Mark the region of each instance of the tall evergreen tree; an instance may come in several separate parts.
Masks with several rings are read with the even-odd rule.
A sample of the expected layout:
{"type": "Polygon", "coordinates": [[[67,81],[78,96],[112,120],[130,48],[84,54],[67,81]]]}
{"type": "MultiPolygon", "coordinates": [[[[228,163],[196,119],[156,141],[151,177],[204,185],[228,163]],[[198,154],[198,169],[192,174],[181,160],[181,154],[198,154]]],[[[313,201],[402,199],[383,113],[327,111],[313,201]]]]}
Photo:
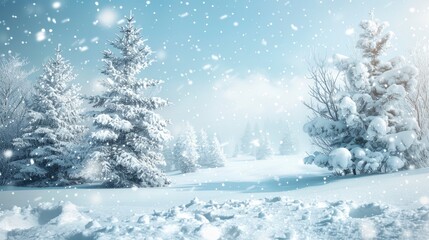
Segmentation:
{"type": "Polygon", "coordinates": [[[81,120],[81,111],[80,107],[81,101],[78,87],[69,84],[76,76],[73,72],[72,66],[63,58],[58,48],[54,58],[50,59],[44,67],[42,75],[40,76],[30,100],[29,107],[28,127],[24,129],[24,133],[21,137],[14,140],[14,145],[23,157],[13,163],[18,172],[14,177],[17,182],[26,185],[42,186],[63,185],[69,183],[68,178],[69,172],[73,166],[73,162],[67,158],[67,154],[70,150],[72,145],[81,137],[84,130],[84,126],[80,124],[81,120]]]}
{"type": "Polygon", "coordinates": [[[197,161],[198,163],[199,155],[197,149],[197,138],[193,127],[188,124],[185,131],[179,136],[176,142],[174,149],[174,156],[178,164],[178,168],[182,173],[195,172],[198,166],[197,161]]]}
{"type": "Polygon", "coordinates": [[[140,34],[141,30],[135,27],[134,16],[126,18],[126,24],[120,28],[120,35],[110,44],[119,51],[119,57],[109,50],[105,51],[103,59],[104,65],[103,73],[106,77],[103,84],[106,89],[102,95],[92,98],[95,108],[102,108],[95,115],[93,123],[95,129],[92,135],[92,151],[88,160],[100,166],[103,179],[103,185],[107,187],[156,187],[168,185],[169,181],[159,168],[164,162],[162,151],[164,142],[171,138],[167,128],[168,122],[154,111],[168,105],[168,101],[158,97],[150,96],[148,90],[160,85],[163,81],[137,77],[140,73],[152,63],[150,56],[152,52],[140,34]]]}

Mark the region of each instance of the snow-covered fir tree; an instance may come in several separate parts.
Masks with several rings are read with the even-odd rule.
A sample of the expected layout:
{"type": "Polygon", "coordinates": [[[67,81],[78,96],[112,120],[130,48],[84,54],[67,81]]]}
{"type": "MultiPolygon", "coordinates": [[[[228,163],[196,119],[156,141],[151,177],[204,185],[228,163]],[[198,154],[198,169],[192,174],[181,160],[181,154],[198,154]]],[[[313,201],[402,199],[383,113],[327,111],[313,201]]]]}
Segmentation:
{"type": "Polygon", "coordinates": [[[109,50],[105,51],[103,59],[104,65],[103,73],[106,77],[102,83],[105,89],[102,95],[91,98],[95,108],[100,109],[95,115],[93,122],[95,129],[92,133],[92,153],[88,156],[89,165],[96,165],[100,166],[104,187],[156,187],[168,185],[169,181],[159,168],[165,161],[162,153],[163,145],[171,137],[167,129],[168,121],[154,111],[169,105],[167,100],[149,95],[149,90],[161,85],[163,81],[144,78],[140,78],[139,74],[152,63],[151,56],[152,51],[141,36],[141,29],[135,27],[134,16],[129,16],[126,20],[125,25],[120,27],[120,35],[110,44],[119,51],[119,56],[109,50]]]}
{"type": "Polygon", "coordinates": [[[226,158],[223,151],[222,147],[216,135],[213,135],[210,140],[207,155],[207,166],[210,167],[221,167],[225,166],[226,158]]]}
{"type": "Polygon", "coordinates": [[[304,126],[305,131],[312,137],[321,137],[326,140],[326,146],[330,147],[322,152],[317,152],[306,158],[306,163],[312,163],[338,171],[362,173],[398,170],[410,164],[415,156],[413,149],[419,142],[417,136],[418,127],[411,108],[405,100],[407,95],[414,90],[416,78],[418,72],[416,68],[408,64],[403,57],[395,57],[388,61],[384,61],[380,58],[389,46],[392,32],[383,33],[388,24],[373,18],[361,22],[360,26],[362,30],[356,47],[362,51],[362,59],[353,59],[336,54],[336,64],[338,71],[344,74],[345,90],[339,92],[335,95],[333,104],[337,110],[338,119],[324,117],[327,109],[322,107],[317,116],[304,126]]]}
{"type": "Polygon", "coordinates": [[[199,156],[198,163],[201,167],[209,167],[209,140],[206,131],[203,129],[202,128],[198,137],[198,152],[199,156]]]}
{"type": "Polygon", "coordinates": [[[241,139],[241,145],[240,143],[241,153],[246,154],[252,154],[252,139],[253,141],[252,130],[250,124],[251,123],[247,123],[245,130],[241,139]]]}
{"type": "Polygon", "coordinates": [[[162,168],[165,172],[178,170],[177,169],[177,163],[174,157],[174,149],[175,143],[171,138],[165,145],[163,151],[163,155],[165,160],[165,164],[162,168]]]}
{"type": "Polygon", "coordinates": [[[258,160],[262,160],[270,158],[273,154],[273,150],[271,144],[271,143],[267,135],[263,135],[259,138],[258,145],[255,151],[255,158],[258,160]]]}
{"type": "Polygon", "coordinates": [[[199,156],[198,151],[197,138],[193,127],[188,124],[184,132],[178,137],[173,151],[174,157],[177,162],[178,169],[183,173],[194,172],[198,169],[198,162],[199,156]]]}
{"type": "Polygon", "coordinates": [[[297,150],[296,147],[295,143],[292,141],[292,137],[290,132],[286,132],[288,133],[285,133],[281,141],[280,140],[279,150],[279,154],[282,155],[288,155],[296,153],[297,150]]]}
{"type": "Polygon", "coordinates": [[[13,163],[17,171],[14,178],[19,184],[38,186],[52,186],[70,184],[69,173],[72,169],[74,165],[73,161],[66,156],[75,142],[79,140],[86,128],[81,124],[81,101],[78,86],[68,84],[75,78],[72,66],[63,58],[59,49],[56,52],[55,57],[50,59],[44,67],[43,72],[34,88],[34,92],[31,97],[29,102],[28,125],[25,129],[22,137],[14,139],[14,145],[22,157],[13,163]]]}

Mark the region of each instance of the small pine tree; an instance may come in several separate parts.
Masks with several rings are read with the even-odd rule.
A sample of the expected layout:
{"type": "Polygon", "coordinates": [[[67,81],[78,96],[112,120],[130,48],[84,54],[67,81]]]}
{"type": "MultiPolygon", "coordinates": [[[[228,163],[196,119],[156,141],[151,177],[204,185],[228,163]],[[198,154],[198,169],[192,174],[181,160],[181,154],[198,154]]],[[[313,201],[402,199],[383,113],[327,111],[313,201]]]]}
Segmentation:
{"type": "Polygon", "coordinates": [[[23,157],[13,163],[18,172],[14,177],[17,182],[24,185],[43,186],[52,186],[69,184],[69,171],[73,166],[73,162],[67,158],[67,154],[70,150],[72,145],[81,137],[85,128],[80,124],[81,116],[79,88],[73,85],[69,87],[68,83],[75,78],[70,64],[63,58],[58,48],[54,58],[50,59],[44,67],[43,72],[36,85],[29,104],[29,126],[24,129],[24,133],[21,137],[14,140],[14,145],[23,157]]]}
{"type": "Polygon", "coordinates": [[[272,156],[273,154],[273,150],[271,146],[271,142],[269,140],[267,136],[264,136],[260,138],[259,143],[259,147],[258,145],[255,152],[255,156],[256,160],[263,160],[268,158],[272,156]]]}
{"type": "Polygon", "coordinates": [[[241,152],[244,154],[251,154],[252,152],[252,141],[253,139],[251,127],[249,123],[247,123],[244,133],[241,139],[241,152]]]}
{"type": "Polygon", "coordinates": [[[199,157],[197,149],[197,140],[195,132],[192,126],[188,125],[185,132],[179,136],[176,142],[174,149],[174,156],[176,160],[179,169],[182,173],[195,172],[198,166],[197,164],[199,157]]]}
{"type": "Polygon", "coordinates": [[[208,137],[206,132],[202,129],[200,132],[200,134],[198,140],[198,152],[199,156],[198,163],[201,167],[208,167],[209,165],[209,161],[208,163],[209,158],[208,154],[209,150],[209,142],[208,137]]]}
{"type": "Polygon", "coordinates": [[[213,135],[210,141],[207,155],[208,159],[207,158],[208,167],[223,167],[225,164],[226,158],[223,152],[223,150],[216,135],[213,135]]]}
{"type": "Polygon", "coordinates": [[[171,138],[167,128],[168,122],[154,111],[168,105],[168,101],[158,97],[149,96],[148,89],[159,86],[163,81],[142,78],[137,76],[152,63],[150,56],[152,52],[140,35],[141,30],[135,27],[134,16],[126,18],[126,24],[120,28],[121,34],[110,44],[120,52],[120,56],[116,56],[109,50],[105,51],[103,59],[104,65],[103,74],[107,76],[103,84],[106,90],[101,96],[93,97],[91,100],[96,108],[102,108],[102,110],[96,113],[93,124],[95,128],[92,134],[92,152],[89,156],[88,160],[96,163],[88,165],[96,165],[100,166],[103,179],[103,185],[107,187],[156,187],[168,185],[169,181],[158,167],[164,164],[164,158],[162,151],[164,143],[171,138]]]}
{"type": "Polygon", "coordinates": [[[279,151],[280,155],[289,155],[295,153],[296,153],[297,150],[295,144],[292,142],[290,133],[286,133],[288,134],[285,134],[280,143],[279,147],[279,151]]]}

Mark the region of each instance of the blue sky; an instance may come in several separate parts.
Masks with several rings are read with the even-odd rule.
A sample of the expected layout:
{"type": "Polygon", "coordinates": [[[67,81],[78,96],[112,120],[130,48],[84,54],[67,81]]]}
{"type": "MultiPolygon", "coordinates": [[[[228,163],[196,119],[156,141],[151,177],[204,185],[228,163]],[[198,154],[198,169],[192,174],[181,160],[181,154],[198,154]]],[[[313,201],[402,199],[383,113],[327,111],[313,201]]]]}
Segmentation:
{"type": "MultiPolygon", "coordinates": [[[[358,56],[354,48],[359,31],[358,24],[360,20],[368,17],[368,13],[373,9],[377,18],[390,22],[390,30],[396,33],[390,57],[398,54],[407,55],[418,41],[427,41],[429,17],[429,2],[424,0],[374,1],[343,1],[325,0],[267,1],[261,0],[245,1],[231,0],[203,1],[119,0],[105,1],[48,0],[38,1],[16,0],[0,0],[0,54],[17,53],[28,59],[31,65],[39,68],[53,53],[56,46],[60,43],[65,55],[75,67],[75,72],[79,75],[75,82],[82,84],[84,94],[93,94],[99,90],[96,80],[103,77],[100,73],[100,60],[104,49],[109,48],[108,41],[113,39],[124,16],[132,10],[138,25],[143,28],[143,36],[148,39],[147,44],[155,51],[154,57],[158,60],[141,75],[164,80],[165,84],[158,94],[170,99],[173,105],[163,111],[164,115],[173,121],[172,130],[176,131],[187,121],[199,128],[207,128],[209,132],[216,132],[227,141],[235,141],[248,121],[255,122],[273,129],[282,124],[272,122],[289,120],[293,128],[299,130],[306,116],[301,100],[306,98],[306,62],[313,53],[328,57],[335,53],[358,56]]],[[[32,80],[38,78],[36,73],[32,80]]]]}

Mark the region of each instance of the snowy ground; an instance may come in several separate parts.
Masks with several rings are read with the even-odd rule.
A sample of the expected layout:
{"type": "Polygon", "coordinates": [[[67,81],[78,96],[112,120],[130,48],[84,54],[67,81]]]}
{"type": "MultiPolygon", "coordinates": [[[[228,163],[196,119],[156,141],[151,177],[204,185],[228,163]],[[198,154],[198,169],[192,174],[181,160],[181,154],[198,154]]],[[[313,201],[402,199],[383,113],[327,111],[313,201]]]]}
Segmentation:
{"type": "Polygon", "coordinates": [[[229,160],[225,168],[199,170],[198,172],[184,175],[171,172],[170,177],[174,184],[167,188],[149,189],[101,189],[93,186],[65,189],[60,188],[45,190],[39,189],[5,188],[0,192],[0,239],[141,239],[145,237],[150,239],[348,239],[429,239],[429,169],[406,171],[389,174],[353,177],[332,177],[325,170],[301,164],[302,156],[291,156],[259,161],[244,157],[229,160]]]}

